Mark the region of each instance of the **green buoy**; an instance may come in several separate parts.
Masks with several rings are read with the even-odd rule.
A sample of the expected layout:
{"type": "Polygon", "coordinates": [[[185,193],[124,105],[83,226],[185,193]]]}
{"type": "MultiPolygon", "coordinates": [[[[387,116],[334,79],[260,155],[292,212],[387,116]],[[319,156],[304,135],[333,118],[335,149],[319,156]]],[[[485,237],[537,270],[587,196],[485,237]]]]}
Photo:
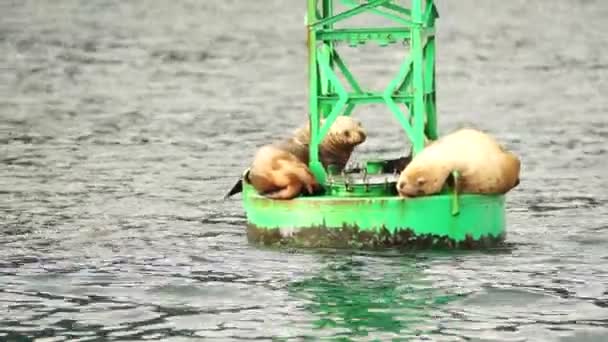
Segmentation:
{"type": "MultiPolygon", "coordinates": [[[[311,134],[309,167],[324,190],[323,195],[301,196],[291,200],[273,200],[258,194],[247,181],[246,170],[242,181],[243,203],[247,218],[248,241],[265,245],[285,245],[297,247],[318,247],[341,248],[423,247],[472,248],[495,246],[505,240],[505,195],[456,194],[448,185],[441,194],[414,198],[400,198],[396,191],[397,173],[386,172],[387,160],[370,160],[362,167],[348,169],[339,174],[326,170],[319,160],[319,145],[338,115],[350,115],[355,107],[361,104],[384,103],[397,118],[411,144],[414,156],[424,148],[424,139],[437,140],[435,73],[435,24],[438,14],[433,0],[411,0],[411,9],[399,4],[397,0],[341,0],[349,9],[335,15],[333,0],[308,0],[307,18],[309,57],[309,105],[311,134]],[[335,42],[345,42],[351,46],[356,46],[372,40],[382,46],[402,41],[409,44],[409,55],[404,58],[397,76],[381,91],[366,91],[359,84],[335,49],[335,42]],[[334,24],[365,13],[381,15],[395,23],[396,27],[370,28],[334,28],[334,24]],[[336,74],[336,69],[341,72],[353,91],[347,92],[336,74]],[[399,109],[398,104],[404,104],[408,109],[409,115],[399,109]],[[326,119],[321,128],[321,118],[326,119]]],[[[451,180],[458,181],[456,173],[451,180]]]]}

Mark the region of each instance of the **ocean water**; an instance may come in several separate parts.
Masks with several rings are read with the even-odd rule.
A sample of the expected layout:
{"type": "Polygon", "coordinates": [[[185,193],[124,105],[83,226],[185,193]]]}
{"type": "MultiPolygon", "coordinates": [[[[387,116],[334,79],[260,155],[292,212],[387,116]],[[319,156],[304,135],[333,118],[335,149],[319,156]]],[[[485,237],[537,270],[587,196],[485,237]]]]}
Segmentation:
{"type": "MultiPolygon", "coordinates": [[[[256,148],[306,122],[307,67],[304,19],[305,2],[274,0],[262,2],[205,0],[153,1],[4,1],[0,4],[0,340],[11,341],[223,341],[240,340],[567,341],[605,341],[608,337],[608,176],[608,100],[604,99],[608,89],[608,2],[597,0],[438,1],[437,66],[439,125],[441,134],[468,124],[487,130],[522,158],[522,183],[508,195],[508,249],[498,252],[434,253],[367,253],[350,251],[272,250],[246,243],[245,218],[239,195],[224,202],[221,198],[248,164],[256,148]]],[[[356,151],[353,160],[379,155],[393,158],[408,150],[402,133],[384,108],[370,106],[354,111],[368,131],[369,140],[356,151]]],[[[344,48],[344,56],[369,87],[384,85],[396,71],[403,52],[399,46],[383,49],[367,46],[359,50],[344,48]]]]}

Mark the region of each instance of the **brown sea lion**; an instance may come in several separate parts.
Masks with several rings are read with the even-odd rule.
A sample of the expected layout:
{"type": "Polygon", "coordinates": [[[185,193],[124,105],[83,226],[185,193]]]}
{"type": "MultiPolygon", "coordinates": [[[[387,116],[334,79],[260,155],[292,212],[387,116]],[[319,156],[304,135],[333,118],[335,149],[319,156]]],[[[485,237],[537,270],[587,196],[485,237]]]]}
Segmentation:
{"type": "MultiPolygon", "coordinates": [[[[247,179],[259,193],[275,199],[289,199],[298,195],[305,188],[310,195],[319,187],[302,170],[302,165],[306,166],[306,172],[310,174],[308,169],[310,140],[310,131],[307,125],[296,130],[290,139],[263,146],[257,153],[247,175],[247,179]]],[[[331,164],[339,171],[344,169],[355,147],[366,140],[366,133],[358,121],[346,116],[339,116],[332,124],[327,134],[319,146],[319,160],[326,169],[331,164]]],[[[242,191],[242,180],[239,180],[225,197],[225,198],[242,191]]],[[[321,120],[321,124],[325,124],[325,120],[321,120]]]]}
{"type": "MultiPolygon", "coordinates": [[[[319,146],[319,160],[326,169],[330,165],[334,165],[338,171],[342,171],[345,167],[355,147],[359,145],[365,141],[367,136],[360,122],[348,116],[338,116],[332,124],[328,132],[319,146]]],[[[296,156],[301,161],[307,165],[309,161],[310,131],[308,125],[297,129],[292,137],[277,144],[281,149],[288,151],[296,156]]],[[[321,126],[325,123],[325,119],[321,119],[321,126]]]]}
{"type": "Polygon", "coordinates": [[[457,190],[462,193],[491,194],[504,194],[519,184],[520,160],[512,153],[506,150],[493,138],[487,134],[475,129],[466,128],[458,130],[435,141],[429,142],[425,148],[419,153],[413,159],[401,173],[397,185],[397,190],[402,197],[412,197],[436,194],[440,192],[451,173],[456,170],[459,174],[457,190]]]}

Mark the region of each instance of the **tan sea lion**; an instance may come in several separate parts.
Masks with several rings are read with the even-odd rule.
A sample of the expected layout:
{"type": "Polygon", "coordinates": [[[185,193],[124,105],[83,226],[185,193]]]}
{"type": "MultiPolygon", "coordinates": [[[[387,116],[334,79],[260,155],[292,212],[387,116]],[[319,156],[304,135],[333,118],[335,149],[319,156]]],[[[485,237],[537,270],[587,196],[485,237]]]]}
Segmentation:
{"type": "Polygon", "coordinates": [[[276,146],[272,145],[265,145],[258,150],[255,156],[249,172],[247,176],[248,180],[259,193],[267,197],[275,199],[290,199],[296,197],[305,189],[311,195],[317,189],[318,185],[315,178],[310,171],[307,165],[298,159],[295,155],[276,146]]]}
{"type": "MultiPolygon", "coordinates": [[[[303,188],[311,195],[319,186],[308,168],[309,159],[310,131],[308,125],[296,129],[292,137],[286,140],[266,145],[259,149],[247,175],[247,179],[259,193],[274,199],[290,199],[300,194],[303,188]]],[[[327,134],[319,146],[319,160],[325,168],[332,164],[339,172],[344,169],[355,147],[366,140],[366,133],[358,121],[346,116],[339,116],[332,124],[327,134]]],[[[225,198],[242,191],[242,180],[239,180],[225,197],[225,198]]],[[[325,124],[325,120],[321,120],[321,124],[325,124]]]]}
{"type": "Polygon", "coordinates": [[[459,171],[458,191],[462,193],[491,194],[504,194],[519,184],[520,160],[512,153],[506,150],[493,138],[487,134],[475,129],[465,128],[454,132],[431,142],[418,154],[413,159],[401,173],[397,185],[397,190],[402,197],[412,197],[436,194],[440,192],[452,171],[459,171]]]}

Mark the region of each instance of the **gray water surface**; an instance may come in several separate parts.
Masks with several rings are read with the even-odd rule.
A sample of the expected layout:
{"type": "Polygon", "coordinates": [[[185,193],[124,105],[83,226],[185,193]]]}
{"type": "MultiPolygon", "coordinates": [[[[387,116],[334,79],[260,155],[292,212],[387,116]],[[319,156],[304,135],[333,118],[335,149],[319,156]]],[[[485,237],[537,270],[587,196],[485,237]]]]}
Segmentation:
{"type": "MultiPolygon", "coordinates": [[[[307,95],[304,1],[157,1],[0,1],[0,341],[131,341],[242,340],[347,338],[354,340],[485,341],[608,341],[608,162],[608,34],[608,2],[597,0],[439,1],[437,77],[440,132],[447,132],[466,124],[487,130],[520,156],[523,164],[521,185],[508,195],[508,249],[499,252],[398,254],[263,249],[246,243],[245,218],[239,196],[227,201],[220,200],[260,146],[306,122],[307,95]]],[[[401,131],[384,107],[363,107],[353,114],[362,120],[371,137],[353,156],[354,161],[371,156],[397,157],[409,149],[401,131]]],[[[366,47],[359,50],[344,48],[350,66],[372,86],[382,87],[396,70],[403,52],[398,46],[384,49],[366,47]]]]}

